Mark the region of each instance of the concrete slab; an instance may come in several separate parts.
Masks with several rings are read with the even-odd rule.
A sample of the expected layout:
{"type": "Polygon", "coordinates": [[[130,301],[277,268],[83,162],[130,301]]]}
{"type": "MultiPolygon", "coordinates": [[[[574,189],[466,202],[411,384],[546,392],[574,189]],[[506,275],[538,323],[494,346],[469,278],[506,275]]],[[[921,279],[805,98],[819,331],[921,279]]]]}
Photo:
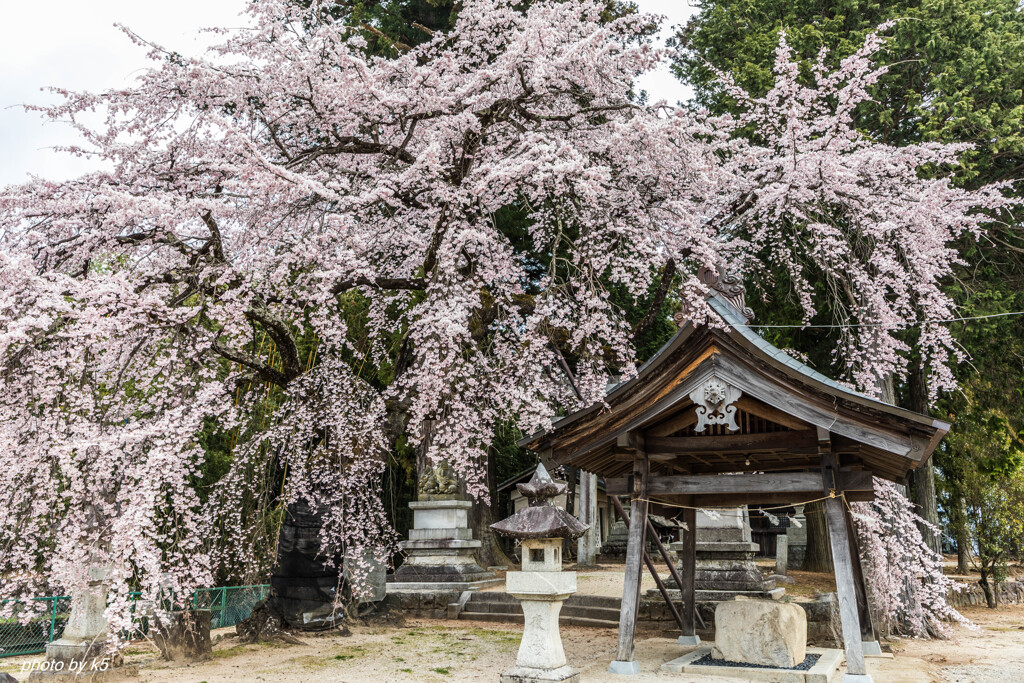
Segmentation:
{"type": "Polygon", "coordinates": [[[835,649],[807,648],[807,654],[820,654],[818,661],[809,670],[804,671],[732,666],[696,665],[692,663],[711,653],[711,647],[701,647],[683,656],[662,665],[661,670],[666,672],[681,673],[757,681],[763,681],[767,683],[830,683],[836,676],[843,656],[841,651],[835,649]]]}

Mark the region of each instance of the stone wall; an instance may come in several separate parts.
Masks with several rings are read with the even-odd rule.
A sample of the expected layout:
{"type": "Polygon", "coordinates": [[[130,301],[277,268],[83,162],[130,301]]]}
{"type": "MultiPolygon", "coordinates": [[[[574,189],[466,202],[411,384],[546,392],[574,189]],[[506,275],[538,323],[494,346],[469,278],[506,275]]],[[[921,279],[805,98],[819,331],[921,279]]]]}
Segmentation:
{"type": "MultiPolygon", "coordinates": [[[[440,619],[448,618],[448,605],[459,602],[462,591],[424,591],[420,592],[398,592],[389,594],[387,598],[394,608],[400,609],[406,617],[440,619]]],[[[838,609],[834,594],[830,593],[812,600],[793,601],[805,610],[807,616],[808,644],[829,647],[834,646],[838,632],[838,609]]],[[[641,597],[638,609],[637,626],[642,629],[675,630],[677,626],[668,607],[660,596],[645,596],[641,597]]],[[[715,601],[698,601],[697,606],[707,628],[698,631],[702,638],[709,640],[713,637],[715,601]]],[[[617,600],[610,605],[617,609],[617,600]]]]}
{"type": "Polygon", "coordinates": [[[397,601],[397,606],[405,616],[422,618],[447,619],[447,605],[459,602],[462,590],[452,591],[397,592],[388,594],[388,599],[397,601]]]}
{"type": "MultiPolygon", "coordinates": [[[[962,608],[968,606],[983,606],[987,605],[982,587],[976,582],[971,582],[965,590],[957,592],[951,591],[947,596],[949,604],[955,608],[962,608]]],[[[999,604],[1024,604],[1024,581],[1005,581],[1000,588],[998,595],[999,604]]]]}

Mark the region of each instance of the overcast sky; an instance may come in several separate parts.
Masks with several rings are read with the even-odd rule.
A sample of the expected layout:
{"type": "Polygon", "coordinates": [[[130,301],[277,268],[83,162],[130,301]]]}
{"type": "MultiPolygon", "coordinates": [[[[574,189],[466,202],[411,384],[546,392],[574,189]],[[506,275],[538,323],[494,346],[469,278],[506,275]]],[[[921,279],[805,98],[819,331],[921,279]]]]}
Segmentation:
{"type": "MultiPolygon", "coordinates": [[[[19,105],[26,103],[40,104],[55,101],[54,96],[40,90],[47,86],[94,91],[127,86],[149,65],[144,49],[135,45],[113,24],[122,23],[146,39],[185,54],[196,54],[217,38],[199,33],[202,27],[242,25],[238,15],[246,0],[177,0],[172,3],[152,3],[133,0],[51,0],[43,5],[19,0],[0,0],[0,15],[6,28],[0,47],[0,186],[27,180],[30,173],[57,180],[73,177],[94,168],[89,161],[53,151],[52,146],[76,142],[75,134],[67,125],[45,122],[34,112],[25,112],[19,105]]],[[[671,76],[667,68],[644,77],[640,84],[655,100],[663,98],[671,102],[688,98],[690,92],[671,76]]],[[[667,15],[666,27],[684,22],[695,11],[686,0],[636,0],[642,11],[667,15]]]]}

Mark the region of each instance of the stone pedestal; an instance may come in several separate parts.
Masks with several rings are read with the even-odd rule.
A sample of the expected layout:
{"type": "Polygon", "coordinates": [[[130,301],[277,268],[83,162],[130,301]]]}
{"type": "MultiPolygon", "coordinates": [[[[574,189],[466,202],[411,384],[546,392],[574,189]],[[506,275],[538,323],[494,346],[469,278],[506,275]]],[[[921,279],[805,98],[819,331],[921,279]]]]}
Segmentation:
{"type": "Polygon", "coordinates": [[[475,553],[481,546],[481,541],[472,539],[472,531],[469,527],[468,515],[472,502],[451,497],[421,496],[420,500],[409,503],[414,515],[414,524],[409,534],[409,539],[398,544],[407,554],[405,562],[394,574],[387,586],[387,591],[467,590],[500,583],[493,573],[485,570],[476,562],[475,553]]]}
{"type": "Polygon", "coordinates": [[[776,587],[775,581],[766,579],[754,560],[759,545],[751,541],[751,534],[746,509],[738,508],[734,510],[721,511],[718,517],[712,517],[698,510],[697,517],[696,565],[696,579],[697,600],[727,600],[739,596],[754,598],[777,599],[784,595],[785,589],[776,587]]]}
{"type": "MultiPolygon", "coordinates": [[[[695,599],[698,604],[726,601],[739,597],[754,599],[779,599],[785,594],[785,588],[777,587],[774,579],[766,579],[754,560],[759,545],[751,541],[751,532],[746,511],[742,508],[720,511],[720,516],[710,516],[699,510],[696,514],[697,537],[696,542],[695,599]]],[[[668,547],[678,555],[680,563],[687,561],[685,544],[676,542],[668,547]]],[[[655,588],[647,591],[649,597],[661,596],[655,588]]],[[[670,589],[677,588],[674,580],[670,579],[665,582],[670,589]]],[[[684,568],[680,565],[680,572],[685,574],[684,568]]],[[[696,640],[686,644],[697,644],[696,640]]]]}
{"type": "MultiPolygon", "coordinates": [[[[521,601],[524,617],[524,631],[515,667],[501,674],[500,683],[527,683],[543,681],[565,681],[574,683],[580,680],[578,671],[568,666],[559,632],[559,616],[563,601],[576,592],[576,572],[556,572],[546,567],[544,571],[531,571],[509,572],[506,576],[506,592],[521,601]]],[[[551,542],[552,548],[561,541],[551,542]]]]}

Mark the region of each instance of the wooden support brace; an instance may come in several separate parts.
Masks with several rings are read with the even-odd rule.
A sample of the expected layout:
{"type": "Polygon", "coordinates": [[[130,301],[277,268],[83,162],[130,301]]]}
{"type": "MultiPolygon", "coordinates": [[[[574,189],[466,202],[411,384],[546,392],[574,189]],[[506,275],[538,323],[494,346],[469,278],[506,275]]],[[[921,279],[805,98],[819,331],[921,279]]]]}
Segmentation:
{"type": "Polygon", "coordinates": [[[702,629],[706,626],[696,609],[695,598],[696,554],[696,510],[692,508],[683,508],[682,518],[686,528],[682,536],[683,546],[681,557],[682,572],[681,577],[677,579],[679,583],[684,610],[683,614],[684,626],[680,642],[684,644],[699,644],[699,639],[696,635],[695,626],[695,618],[700,621],[702,629]]]}
{"type": "MultiPolygon", "coordinates": [[[[649,519],[647,521],[648,526],[647,531],[652,536],[659,551],[668,568],[671,575],[677,586],[682,592],[682,578],[675,564],[672,562],[667,550],[664,546],[661,540],[657,535],[649,519]]],[[[698,612],[697,617],[701,622],[701,628],[705,627],[702,619],[698,612]]],[[[683,631],[686,635],[686,627],[683,625],[683,631]]],[[[691,625],[693,620],[690,618],[691,625]]],[[[691,631],[690,635],[694,635],[691,631]]],[[[690,628],[692,630],[692,624],[690,628]]]]}
{"type": "Polygon", "coordinates": [[[819,428],[819,447],[824,492],[828,494],[834,493],[835,497],[828,498],[824,501],[825,513],[835,574],[847,667],[845,680],[870,681],[865,664],[853,566],[847,529],[846,512],[840,489],[837,490],[838,474],[838,463],[835,454],[831,452],[829,433],[819,428]]]}
{"type": "Polygon", "coordinates": [[[876,655],[881,654],[874,617],[870,608],[865,578],[860,558],[859,545],[851,515],[848,513],[844,515],[846,524],[853,575],[864,655],[876,655]]]}
{"type": "MultiPolygon", "coordinates": [[[[664,583],[661,578],[645,546],[643,553],[643,559],[671,613],[680,629],[684,628],[683,619],[672,600],[664,583]]],[[[662,544],[648,518],[646,531],[655,540],[664,559],[669,566],[670,572],[674,572],[674,568],[662,544]]],[[[623,520],[628,529],[630,525],[630,519],[622,508],[621,504],[616,497],[611,497],[619,515],[623,520]]]]}

